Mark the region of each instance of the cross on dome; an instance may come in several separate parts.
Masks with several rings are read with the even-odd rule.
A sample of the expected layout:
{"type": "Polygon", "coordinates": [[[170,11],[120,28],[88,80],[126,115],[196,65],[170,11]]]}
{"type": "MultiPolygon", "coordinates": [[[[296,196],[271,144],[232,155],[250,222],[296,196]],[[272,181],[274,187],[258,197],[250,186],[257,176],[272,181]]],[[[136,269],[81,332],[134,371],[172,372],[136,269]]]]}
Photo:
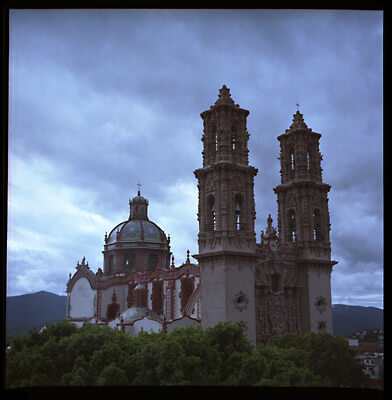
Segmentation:
{"type": "Polygon", "coordinates": [[[138,189],[138,196],[140,196],[140,187],[143,185],[139,183],[141,182],[139,181],[138,185],[137,183],[138,189]]]}

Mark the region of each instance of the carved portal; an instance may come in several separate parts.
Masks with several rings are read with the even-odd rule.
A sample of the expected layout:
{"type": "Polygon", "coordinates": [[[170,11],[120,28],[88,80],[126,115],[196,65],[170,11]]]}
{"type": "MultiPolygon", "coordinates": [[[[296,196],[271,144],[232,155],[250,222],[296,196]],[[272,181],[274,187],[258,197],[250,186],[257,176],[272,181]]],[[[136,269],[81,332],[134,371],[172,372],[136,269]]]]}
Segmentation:
{"type": "Polygon", "coordinates": [[[276,262],[267,262],[260,265],[256,274],[256,328],[257,344],[266,343],[272,338],[286,332],[295,333],[299,332],[301,328],[300,323],[299,290],[296,280],[296,271],[294,266],[290,264],[286,265],[276,262]]]}
{"type": "Polygon", "coordinates": [[[120,310],[120,306],[117,302],[117,298],[115,290],[113,290],[112,301],[112,303],[107,306],[107,321],[111,321],[111,320],[115,319],[120,310]]]}

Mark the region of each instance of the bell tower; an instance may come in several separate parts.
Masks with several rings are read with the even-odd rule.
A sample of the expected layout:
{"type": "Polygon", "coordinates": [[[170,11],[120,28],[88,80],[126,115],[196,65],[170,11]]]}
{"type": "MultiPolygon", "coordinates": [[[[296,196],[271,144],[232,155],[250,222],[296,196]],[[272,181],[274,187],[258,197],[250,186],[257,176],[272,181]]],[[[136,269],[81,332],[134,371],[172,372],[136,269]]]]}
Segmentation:
{"type": "Polygon", "coordinates": [[[279,243],[282,249],[286,248],[296,251],[299,282],[302,288],[301,301],[301,324],[304,331],[325,332],[332,333],[332,316],[330,278],[333,266],[337,262],[331,261],[330,222],[328,204],[328,193],[331,187],[322,181],[321,155],[319,151],[319,141],[321,134],[312,131],[306,124],[301,113],[297,109],[290,128],[277,138],[280,142],[281,184],[273,189],[277,195],[279,243]]]}
{"type": "Polygon", "coordinates": [[[255,213],[254,188],[254,178],[258,171],[248,163],[248,141],[250,136],[246,127],[249,111],[241,108],[232,100],[229,89],[224,84],[219,93],[219,97],[210,109],[201,113],[204,126],[203,141],[203,167],[193,172],[198,180],[199,198],[198,216],[199,226],[199,254],[195,256],[198,260],[203,284],[201,288],[202,320],[203,327],[213,326],[220,321],[230,321],[245,324],[248,337],[255,342],[254,268],[256,261],[256,243],[254,227],[255,213]]]}

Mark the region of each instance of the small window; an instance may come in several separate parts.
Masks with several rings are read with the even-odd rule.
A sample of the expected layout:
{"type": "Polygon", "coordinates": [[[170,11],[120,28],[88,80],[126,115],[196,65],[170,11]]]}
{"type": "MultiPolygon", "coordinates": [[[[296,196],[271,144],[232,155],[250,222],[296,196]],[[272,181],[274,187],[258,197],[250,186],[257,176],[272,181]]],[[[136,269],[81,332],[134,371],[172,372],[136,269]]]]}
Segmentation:
{"type": "Polygon", "coordinates": [[[307,170],[310,170],[310,153],[308,150],[306,154],[307,170]]]}
{"type": "Polygon", "coordinates": [[[207,219],[207,230],[210,231],[215,231],[216,229],[216,216],[215,203],[215,199],[212,195],[208,197],[207,206],[208,207],[207,214],[208,212],[207,219]]]}
{"type": "Polygon", "coordinates": [[[231,142],[232,150],[235,150],[236,149],[237,141],[236,134],[233,133],[231,138],[231,142]]]}
{"type": "Polygon", "coordinates": [[[241,195],[237,194],[235,197],[234,201],[235,221],[235,228],[237,231],[241,230],[242,220],[242,202],[241,195]]]}
{"type": "Polygon", "coordinates": [[[189,299],[194,290],[194,281],[192,278],[188,277],[183,277],[185,278],[181,278],[181,290],[180,294],[181,302],[181,312],[184,312],[189,299]]]}
{"type": "Polygon", "coordinates": [[[163,281],[153,281],[152,286],[152,309],[159,314],[163,314],[163,281]]]}
{"type": "Polygon", "coordinates": [[[277,273],[273,273],[271,276],[271,288],[274,293],[275,293],[279,292],[280,286],[280,275],[277,273]]]}
{"type": "Polygon", "coordinates": [[[157,265],[157,255],[155,254],[149,254],[148,259],[148,270],[150,270],[150,271],[155,269],[157,265]]]}
{"type": "Polygon", "coordinates": [[[294,151],[292,149],[290,152],[290,167],[291,171],[294,171],[295,163],[294,155],[294,151]]]}
{"type": "Polygon", "coordinates": [[[114,267],[114,257],[113,255],[109,255],[108,270],[108,274],[113,273],[114,267]]]}
{"type": "Polygon", "coordinates": [[[313,238],[315,241],[322,240],[321,225],[320,211],[318,209],[314,209],[313,214],[313,238]]]}
{"type": "Polygon", "coordinates": [[[134,265],[135,255],[133,254],[127,254],[125,257],[124,262],[124,266],[125,264],[126,268],[130,270],[133,269],[134,265]]]}
{"type": "Polygon", "coordinates": [[[294,210],[289,210],[287,214],[287,223],[288,241],[294,243],[296,242],[296,223],[295,214],[294,210]]]}

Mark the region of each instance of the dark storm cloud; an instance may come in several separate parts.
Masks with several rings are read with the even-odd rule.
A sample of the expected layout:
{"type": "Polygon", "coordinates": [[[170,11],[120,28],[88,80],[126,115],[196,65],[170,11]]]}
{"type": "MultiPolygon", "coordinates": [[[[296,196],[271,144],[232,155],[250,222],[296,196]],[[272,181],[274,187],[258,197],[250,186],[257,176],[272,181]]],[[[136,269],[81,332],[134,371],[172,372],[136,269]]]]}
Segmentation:
{"type": "MultiPolygon", "coordinates": [[[[21,186],[26,175],[32,181],[39,175],[45,178],[40,184],[41,192],[55,196],[51,188],[57,185],[64,191],[66,200],[56,199],[67,211],[66,215],[95,221],[97,232],[87,250],[98,266],[104,231],[128,216],[128,198],[136,194],[136,183],[141,180],[143,193],[150,199],[150,215],[161,219],[178,239],[179,251],[185,254],[186,246],[197,248],[197,225],[195,205],[189,195],[197,187],[192,171],[201,165],[201,138],[203,126],[199,114],[215,102],[220,87],[225,84],[230,88],[234,101],[251,112],[248,119],[250,163],[260,170],[255,180],[256,233],[265,228],[269,212],[276,222],[277,206],[273,188],[280,183],[279,144],[276,138],[290,126],[297,102],[308,126],[323,135],[319,146],[323,155],[324,180],[331,185],[330,201],[332,250],[335,258],[343,260],[341,269],[336,269],[337,276],[350,276],[360,284],[363,259],[374,270],[381,270],[380,243],[382,220],[382,16],[379,12],[328,11],[186,10],[16,10],[11,13],[10,28],[10,165],[15,162],[15,179],[21,186]],[[368,232],[366,243],[362,245],[361,232],[368,232]],[[42,163],[49,168],[36,170],[42,163]],[[193,233],[191,240],[184,232],[193,233]]],[[[49,219],[40,214],[43,229],[50,231],[49,219]]],[[[14,191],[13,203],[29,195],[14,191]]],[[[72,234],[76,243],[85,233],[76,229],[72,234]]],[[[77,245],[75,259],[83,249],[77,245]]],[[[30,226],[39,224],[36,219],[29,222],[30,226]]],[[[72,253],[72,243],[65,247],[72,253]]],[[[22,215],[18,208],[13,215],[22,215]]],[[[69,270],[64,263],[61,270],[69,270]]]]}

